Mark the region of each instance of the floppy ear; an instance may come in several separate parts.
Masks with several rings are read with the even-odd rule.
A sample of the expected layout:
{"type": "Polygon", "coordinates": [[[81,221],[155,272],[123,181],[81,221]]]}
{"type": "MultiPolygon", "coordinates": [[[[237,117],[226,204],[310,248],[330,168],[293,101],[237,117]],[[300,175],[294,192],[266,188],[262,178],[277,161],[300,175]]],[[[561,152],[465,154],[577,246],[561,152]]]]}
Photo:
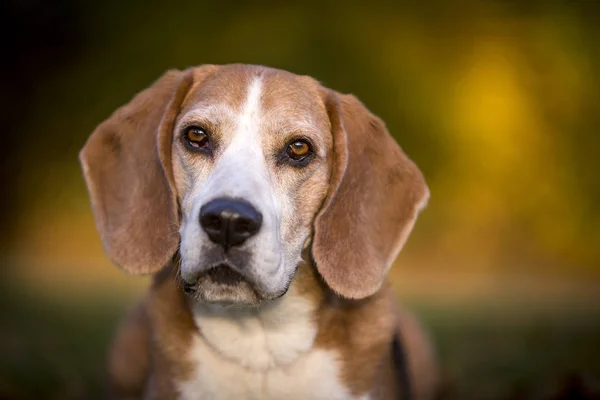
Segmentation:
{"type": "Polygon", "coordinates": [[[86,143],[79,156],[88,188],[97,227],[106,253],[113,262],[130,273],[149,273],[157,270],[167,263],[176,250],[179,240],[178,228],[179,222],[177,203],[173,187],[171,160],[171,146],[175,119],[198,71],[191,69],[183,72],[175,70],[169,71],[150,87],[137,95],[126,105],[118,109],[105,121],[98,126],[86,143]]]}
{"type": "Polygon", "coordinates": [[[327,91],[326,105],[331,123],[334,144],[332,173],[329,191],[321,209],[316,217],[312,251],[316,266],[325,281],[332,290],[346,298],[363,298],[376,292],[381,285],[385,275],[404,244],[415,222],[418,213],[426,204],[429,194],[424,178],[418,168],[405,154],[390,135],[382,121],[368,111],[364,105],[353,96],[327,91]]]}

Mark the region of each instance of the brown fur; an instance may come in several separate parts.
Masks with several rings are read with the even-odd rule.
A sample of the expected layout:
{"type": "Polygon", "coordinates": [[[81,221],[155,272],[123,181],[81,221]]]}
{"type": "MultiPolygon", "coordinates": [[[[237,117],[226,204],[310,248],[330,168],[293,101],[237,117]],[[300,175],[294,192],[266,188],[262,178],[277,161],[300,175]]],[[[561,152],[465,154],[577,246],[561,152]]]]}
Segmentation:
{"type": "Polygon", "coordinates": [[[206,68],[182,72],[173,70],[168,72],[149,88],[141,92],[128,104],[120,108],[108,119],[97,127],[80,153],[80,158],[90,195],[97,227],[106,253],[114,263],[131,273],[152,273],[163,267],[176,250],[179,239],[177,232],[178,218],[177,203],[174,192],[171,156],[171,146],[173,125],[181,104],[193,82],[206,68]]]}
{"type": "Polygon", "coordinates": [[[347,298],[363,298],[377,292],[391,264],[404,242],[420,210],[428,196],[428,190],[421,172],[404,153],[389,134],[383,122],[371,113],[353,96],[328,92],[327,103],[335,146],[333,154],[334,168],[329,191],[323,207],[315,219],[315,232],[313,244],[313,255],[320,273],[334,291],[347,298]]]}
{"type": "MultiPolygon", "coordinates": [[[[398,332],[405,347],[412,394],[412,399],[431,399],[434,393],[438,378],[435,360],[427,337],[418,323],[409,313],[396,307],[392,293],[387,284],[375,295],[363,300],[345,300],[329,290],[312,265],[306,264],[298,268],[294,282],[299,294],[319,304],[316,317],[319,332],[314,346],[335,350],[340,354],[343,367],[341,372],[343,380],[354,395],[360,395],[372,390],[373,399],[397,399],[400,393],[390,349],[393,335],[398,332]]],[[[113,344],[109,366],[113,394],[119,398],[175,398],[177,393],[173,385],[175,381],[188,378],[193,369],[184,356],[189,348],[193,334],[200,334],[193,321],[189,306],[175,278],[175,268],[171,265],[156,276],[148,296],[126,319],[113,344]]]]}
{"type": "MultiPolygon", "coordinates": [[[[186,156],[178,154],[173,135],[177,117],[201,104],[209,104],[217,97],[236,111],[244,100],[242,88],[254,73],[269,75],[260,101],[272,129],[292,133],[307,116],[295,110],[308,110],[312,134],[329,133],[321,141],[327,153],[326,160],[309,168],[317,168],[293,199],[299,221],[314,222],[314,237],[304,256],[306,264],[299,267],[292,284],[318,305],[315,317],[318,327],[315,347],[336,350],[342,360],[341,379],[354,395],[370,392],[379,398],[396,398],[400,390],[395,380],[391,341],[397,331],[406,347],[411,386],[416,398],[430,398],[436,379],[435,365],[427,339],[413,318],[396,310],[390,288],[383,282],[391,262],[404,243],[420,209],[427,200],[428,192],[423,176],[388,133],[383,122],[372,114],[353,96],[343,95],[322,87],[313,79],[262,67],[234,65],[225,67],[205,66],[181,72],[172,70],[116,112],[96,129],[80,154],[99,232],[108,256],[118,265],[133,273],[155,272],[168,263],[156,276],[148,297],[130,315],[119,331],[109,361],[112,388],[119,397],[172,398],[176,396],[174,381],[190,379],[192,367],[185,358],[194,334],[199,334],[191,313],[189,301],[176,282],[177,268],[170,260],[176,251],[179,241],[178,227],[181,213],[180,194],[185,190],[186,156]]],[[[214,136],[225,135],[214,128],[214,136]]],[[[275,141],[266,147],[280,145],[275,141]]]]}

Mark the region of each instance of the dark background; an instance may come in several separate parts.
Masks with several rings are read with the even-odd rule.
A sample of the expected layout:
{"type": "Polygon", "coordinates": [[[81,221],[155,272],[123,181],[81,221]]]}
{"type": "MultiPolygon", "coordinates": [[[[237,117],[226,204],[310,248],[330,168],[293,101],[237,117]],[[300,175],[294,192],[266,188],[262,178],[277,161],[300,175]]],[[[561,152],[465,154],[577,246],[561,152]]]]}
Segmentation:
{"type": "Polygon", "coordinates": [[[162,2],[9,0],[0,6],[1,73],[0,218],[0,398],[102,398],[104,357],[109,339],[125,307],[144,293],[148,279],[126,276],[105,260],[94,225],[76,155],[95,126],[166,70],[207,63],[257,63],[310,75],[336,90],[353,93],[386,121],[391,132],[424,172],[433,197],[390,275],[400,299],[414,309],[428,326],[443,365],[448,398],[469,399],[547,398],[578,378],[592,391],[600,382],[600,4],[595,1],[524,1],[334,2],[162,2]]]}

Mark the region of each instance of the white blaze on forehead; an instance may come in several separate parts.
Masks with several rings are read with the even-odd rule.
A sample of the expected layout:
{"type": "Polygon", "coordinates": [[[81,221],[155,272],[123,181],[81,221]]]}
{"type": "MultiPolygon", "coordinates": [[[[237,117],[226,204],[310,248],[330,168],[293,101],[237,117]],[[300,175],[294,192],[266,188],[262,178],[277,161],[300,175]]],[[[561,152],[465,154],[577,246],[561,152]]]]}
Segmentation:
{"type": "Polygon", "coordinates": [[[262,81],[260,77],[254,77],[248,84],[246,99],[243,105],[236,114],[234,120],[235,128],[227,147],[219,159],[215,168],[213,177],[219,181],[215,186],[215,194],[219,197],[224,195],[247,198],[251,203],[264,201],[266,199],[252,198],[266,188],[261,187],[268,183],[267,170],[264,154],[261,144],[261,134],[262,116],[261,107],[262,81]]]}
{"type": "Polygon", "coordinates": [[[257,132],[260,121],[260,111],[262,88],[262,81],[260,77],[255,77],[250,83],[248,90],[247,98],[239,119],[238,130],[237,134],[244,133],[239,131],[241,130],[248,132],[257,132]]]}

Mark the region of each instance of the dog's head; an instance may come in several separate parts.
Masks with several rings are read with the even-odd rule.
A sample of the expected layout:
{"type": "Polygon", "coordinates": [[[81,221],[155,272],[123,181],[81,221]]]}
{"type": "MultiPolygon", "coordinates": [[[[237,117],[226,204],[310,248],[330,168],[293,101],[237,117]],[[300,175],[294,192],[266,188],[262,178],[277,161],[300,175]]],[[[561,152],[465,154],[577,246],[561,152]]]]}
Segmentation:
{"type": "Polygon", "coordinates": [[[400,149],[380,119],[371,114],[355,97],[328,90],[311,78],[262,67],[237,65],[219,66],[208,65],[182,71],[170,71],[101,124],[91,136],[80,155],[98,227],[105,250],[112,261],[131,273],[150,273],[162,268],[178,252],[183,286],[203,301],[242,304],[255,304],[284,295],[304,254],[309,254],[326,284],[335,292],[347,298],[361,298],[376,292],[411,230],[418,213],[428,199],[428,189],[418,168],[400,149]]]}

